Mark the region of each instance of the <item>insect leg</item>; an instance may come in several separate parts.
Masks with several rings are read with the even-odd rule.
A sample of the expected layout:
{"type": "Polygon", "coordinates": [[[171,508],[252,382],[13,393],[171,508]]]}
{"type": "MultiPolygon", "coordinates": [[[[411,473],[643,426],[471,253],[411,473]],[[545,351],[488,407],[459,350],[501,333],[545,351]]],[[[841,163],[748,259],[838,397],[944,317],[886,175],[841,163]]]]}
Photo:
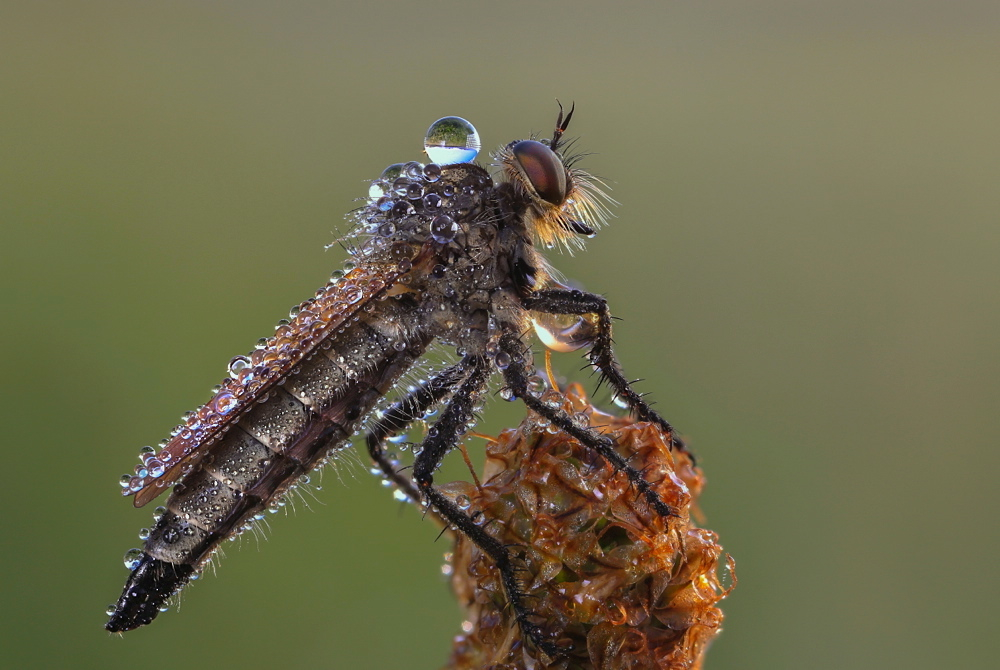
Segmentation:
{"type": "Polygon", "coordinates": [[[557,653],[554,645],[545,639],[542,629],[528,620],[530,610],[522,603],[524,598],[508,548],[490,535],[465,512],[433,486],[433,474],[446,455],[468,430],[468,426],[474,417],[474,408],[485,389],[492,369],[490,362],[483,356],[468,356],[460,363],[469,370],[468,375],[426,437],[416,458],[413,469],[414,479],[424,499],[450,524],[456,528],[491,558],[498,569],[510,604],[524,634],[549,655],[557,653]]]}
{"type": "Polygon", "coordinates": [[[386,456],[383,443],[387,438],[402,432],[415,420],[421,417],[427,410],[447,397],[467,375],[466,369],[461,362],[445,369],[392,405],[367,433],[366,442],[369,454],[387,478],[403,491],[411,500],[420,501],[420,495],[410,478],[400,474],[386,456]]]}
{"type": "Polygon", "coordinates": [[[646,499],[656,512],[663,516],[678,516],[676,510],[664,502],[640,472],[632,466],[616,451],[614,442],[611,438],[601,434],[591,428],[578,425],[562,408],[552,408],[528,390],[528,380],[532,373],[525,361],[529,359],[529,354],[521,338],[512,331],[508,330],[501,336],[499,344],[500,350],[510,356],[510,362],[503,371],[504,377],[509,389],[533,411],[546,418],[553,424],[583,444],[599,453],[618,470],[624,472],[635,487],[646,499]]]}
{"type": "Polygon", "coordinates": [[[638,419],[654,423],[670,436],[671,446],[687,454],[694,463],[694,458],[669,422],[652,409],[642,396],[633,389],[630,382],[625,376],[613,350],[611,316],[606,299],[599,295],[571,289],[549,289],[535,292],[523,300],[524,306],[531,310],[553,314],[578,315],[597,314],[597,333],[591,345],[588,356],[591,364],[599,371],[618,397],[622,398],[638,419]]]}

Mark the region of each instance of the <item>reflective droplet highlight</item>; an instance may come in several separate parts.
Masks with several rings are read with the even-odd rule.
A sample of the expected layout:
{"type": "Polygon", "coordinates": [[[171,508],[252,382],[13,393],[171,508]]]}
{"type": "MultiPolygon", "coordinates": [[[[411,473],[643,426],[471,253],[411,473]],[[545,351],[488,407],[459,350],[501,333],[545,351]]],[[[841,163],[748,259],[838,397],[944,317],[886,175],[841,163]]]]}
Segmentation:
{"type": "Polygon", "coordinates": [[[131,571],[136,569],[141,561],[143,554],[142,550],[137,548],[129,549],[124,556],[124,564],[127,569],[131,571]]]}
{"type": "Polygon", "coordinates": [[[441,215],[434,218],[431,224],[431,234],[435,241],[442,244],[448,243],[455,239],[459,228],[458,224],[448,215],[441,215]]]}
{"type": "Polygon", "coordinates": [[[422,179],[424,166],[420,162],[411,161],[403,165],[403,174],[410,179],[415,180],[422,179]]]}
{"type": "Polygon", "coordinates": [[[380,180],[389,184],[393,183],[398,178],[402,176],[405,163],[395,163],[385,168],[379,178],[380,180]]]}
{"type": "Polygon", "coordinates": [[[423,169],[423,174],[426,181],[430,182],[434,182],[438,181],[441,175],[441,170],[440,166],[434,163],[426,165],[423,169]]]}

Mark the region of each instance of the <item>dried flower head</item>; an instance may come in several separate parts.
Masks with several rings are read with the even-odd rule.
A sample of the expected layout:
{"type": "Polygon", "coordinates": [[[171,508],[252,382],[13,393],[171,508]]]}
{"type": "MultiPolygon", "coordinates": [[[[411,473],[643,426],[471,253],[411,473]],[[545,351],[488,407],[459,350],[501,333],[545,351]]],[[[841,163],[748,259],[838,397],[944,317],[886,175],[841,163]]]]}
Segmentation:
{"type": "Polygon", "coordinates": [[[716,573],[721,552],[715,533],[694,526],[689,515],[704,485],[704,476],[683,452],[671,452],[665,437],[654,425],[608,414],[592,407],[581,386],[572,384],[563,394],[549,390],[543,400],[560,405],[580,422],[613,436],[621,454],[646,475],[663,501],[678,511],[678,517],[662,517],[650,508],[627,480],[600,456],[533,414],[516,429],[508,429],[487,446],[487,458],[481,483],[455,482],[443,488],[497,539],[508,545],[523,568],[522,587],[537,622],[554,638],[562,654],[552,659],[523,639],[493,562],[462,535],[457,538],[452,563],[452,585],[466,616],[462,634],[456,637],[448,669],[570,668],[589,669],[700,669],[708,644],[719,632],[723,617],[717,603],[727,594],[716,573]]]}

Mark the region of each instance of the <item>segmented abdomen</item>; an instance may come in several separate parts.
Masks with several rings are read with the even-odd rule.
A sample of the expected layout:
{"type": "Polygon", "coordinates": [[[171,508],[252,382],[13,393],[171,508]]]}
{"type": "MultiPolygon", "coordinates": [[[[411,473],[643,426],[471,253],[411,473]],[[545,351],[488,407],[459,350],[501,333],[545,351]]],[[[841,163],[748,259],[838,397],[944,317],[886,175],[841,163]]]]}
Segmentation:
{"type": "Polygon", "coordinates": [[[152,621],[167,598],[181,588],[208,559],[221,542],[244,527],[254,517],[279,499],[296,480],[316,467],[329,453],[345,446],[360,423],[429,344],[430,337],[413,336],[403,339],[401,324],[413,319],[397,300],[389,300],[379,304],[380,309],[328,339],[315,354],[230,427],[193,470],[176,485],[148,539],[105,629],[114,632],[130,630],[152,621]]]}

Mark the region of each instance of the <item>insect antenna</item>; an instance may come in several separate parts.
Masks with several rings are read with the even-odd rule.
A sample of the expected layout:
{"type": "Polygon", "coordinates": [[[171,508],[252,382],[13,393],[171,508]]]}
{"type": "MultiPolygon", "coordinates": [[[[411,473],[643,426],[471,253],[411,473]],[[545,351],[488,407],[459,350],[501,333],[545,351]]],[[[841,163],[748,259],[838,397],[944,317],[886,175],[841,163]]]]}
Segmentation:
{"type": "Polygon", "coordinates": [[[568,126],[575,110],[575,102],[572,103],[570,111],[564,116],[564,109],[561,103],[557,100],[560,110],[557,120],[556,127],[549,145],[553,152],[557,150],[561,138],[568,126]]]}

